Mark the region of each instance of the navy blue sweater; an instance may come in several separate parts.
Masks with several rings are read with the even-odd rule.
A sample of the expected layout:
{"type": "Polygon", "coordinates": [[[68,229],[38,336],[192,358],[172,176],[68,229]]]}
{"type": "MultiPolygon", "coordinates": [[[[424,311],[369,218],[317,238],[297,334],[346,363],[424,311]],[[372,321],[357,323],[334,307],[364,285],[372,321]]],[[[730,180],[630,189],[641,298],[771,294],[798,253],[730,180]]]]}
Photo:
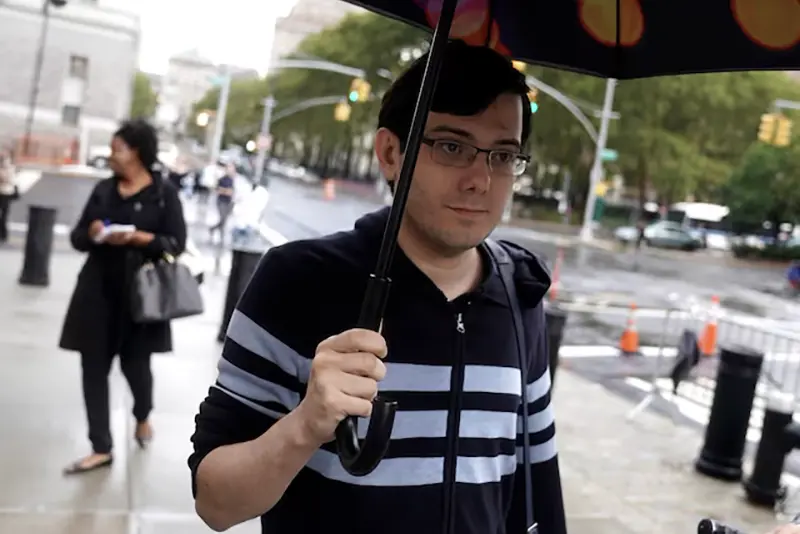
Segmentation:
{"type": "MultiPolygon", "coordinates": [[[[332,443],[323,446],[296,477],[280,501],[261,518],[264,534],[318,534],[325,531],[357,534],[525,534],[524,484],[521,450],[521,376],[511,313],[499,274],[486,258],[486,276],[477,290],[450,301],[399,249],[391,269],[392,285],[382,330],[388,346],[386,379],[378,385],[382,396],[398,401],[399,408],[388,453],[375,472],[358,479],[342,469],[332,443]]],[[[255,439],[302,400],[316,346],[326,338],[355,326],[367,279],[375,263],[388,210],[382,210],[358,220],[354,230],[316,239],[292,242],[270,250],[262,260],[232,318],[219,367],[219,376],[197,414],[190,465],[194,482],[198,466],[209,452],[220,446],[255,439]]],[[[503,243],[515,263],[516,285],[526,327],[529,362],[527,390],[535,516],[542,534],[566,534],[566,528],[558,466],[542,300],[551,280],[536,257],[510,243],[503,243]]]]}

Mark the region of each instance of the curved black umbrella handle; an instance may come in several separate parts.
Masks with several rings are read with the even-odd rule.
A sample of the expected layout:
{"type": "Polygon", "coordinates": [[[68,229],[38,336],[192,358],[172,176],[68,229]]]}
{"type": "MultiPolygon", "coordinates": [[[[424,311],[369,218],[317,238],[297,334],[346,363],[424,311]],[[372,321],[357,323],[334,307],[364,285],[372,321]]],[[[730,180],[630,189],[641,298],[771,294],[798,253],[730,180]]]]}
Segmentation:
{"type": "MultiPolygon", "coordinates": [[[[340,423],[335,432],[337,450],[341,463],[347,472],[355,476],[365,476],[374,470],[386,454],[390,440],[398,403],[377,397],[373,402],[372,412],[365,439],[360,441],[357,434],[358,420],[354,417],[348,417],[340,423]]],[[[373,275],[369,279],[359,319],[358,326],[362,328],[379,331],[389,291],[390,279],[373,275]]]]}
{"type": "Polygon", "coordinates": [[[360,441],[357,435],[358,420],[354,417],[349,417],[342,421],[336,430],[336,438],[337,452],[343,466],[348,473],[354,476],[365,476],[374,470],[386,454],[389,445],[397,407],[397,402],[376,398],[373,402],[373,408],[365,439],[360,441]]]}

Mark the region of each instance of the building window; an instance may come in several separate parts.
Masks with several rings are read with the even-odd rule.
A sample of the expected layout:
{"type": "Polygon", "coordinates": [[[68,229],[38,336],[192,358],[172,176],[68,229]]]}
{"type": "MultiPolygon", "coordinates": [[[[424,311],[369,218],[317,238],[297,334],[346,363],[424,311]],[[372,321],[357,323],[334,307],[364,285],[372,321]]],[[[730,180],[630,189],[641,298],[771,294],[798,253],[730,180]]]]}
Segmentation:
{"type": "Polygon", "coordinates": [[[78,79],[85,80],[88,78],[89,58],[82,56],[70,55],[69,77],[78,79]]]}
{"type": "Polygon", "coordinates": [[[62,109],[62,124],[69,126],[78,126],[80,119],[81,109],[79,106],[65,105],[62,109]]]}

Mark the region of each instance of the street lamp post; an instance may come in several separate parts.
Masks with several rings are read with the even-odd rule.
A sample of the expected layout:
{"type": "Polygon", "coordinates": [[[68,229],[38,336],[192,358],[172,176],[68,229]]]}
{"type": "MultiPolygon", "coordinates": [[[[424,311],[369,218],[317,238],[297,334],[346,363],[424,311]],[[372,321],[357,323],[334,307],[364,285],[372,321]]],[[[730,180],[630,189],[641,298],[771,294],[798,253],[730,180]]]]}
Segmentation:
{"type": "Polygon", "coordinates": [[[23,155],[27,155],[29,150],[30,140],[32,133],[40,87],[41,72],[43,67],[50,17],[50,7],[63,7],[67,4],[67,0],[44,0],[42,6],[41,11],[43,19],[34,66],[33,80],[31,85],[29,103],[23,140],[23,155]]]}
{"type": "Polygon", "coordinates": [[[264,101],[264,110],[258,143],[258,151],[254,179],[255,184],[261,184],[267,157],[268,145],[270,142],[270,133],[272,118],[272,112],[278,102],[270,95],[264,101]]]}
{"type": "Polygon", "coordinates": [[[231,79],[230,70],[226,67],[221,77],[220,83],[221,85],[214,127],[214,135],[211,148],[210,161],[215,163],[218,159],[222,148],[222,144],[225,128],[226,115],[230,93],[231,83],[231,79]]]}
{"type": "Polygon", "coordinates": [[[603,170],[603,153],[605,149],[608,135],[609,122],[612,117],[613,113],[612,109],[616,84],[616,79],[608,79],[607,82],[603,108],[601,112],[601,123],[596,145],[596,150],[593,165],[590,174],[590,181],[583,222],[580,234],[581,240],[585,242],[591,241],[593,237],[593,224],[594,210],[597,197],[596,189],[602,176],[603,170]]]}

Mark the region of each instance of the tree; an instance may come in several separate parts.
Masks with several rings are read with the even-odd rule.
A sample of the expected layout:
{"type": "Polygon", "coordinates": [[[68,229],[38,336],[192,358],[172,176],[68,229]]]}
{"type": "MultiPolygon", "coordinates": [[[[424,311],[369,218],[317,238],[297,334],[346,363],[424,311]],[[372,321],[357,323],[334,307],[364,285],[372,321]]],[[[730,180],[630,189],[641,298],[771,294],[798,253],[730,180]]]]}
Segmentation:
{"type": "Polygon", "coordinates": [[[796,144],[788,148],[775,147],[756,141],[745,151],[740,164],[733,173],[725,188],[724,194],[726,203],[731,210],[731,222],[739,228],[759,228],[764,221],[771,221],[773,230],[777,232],[779,225],[785,222],[797,222],[800,211],[800,145],[796,144]]]}
{"type": "Polygon", "coordinates": [[[693,195],[699,199],[717,200],[722,187],[742,154],[753,141],[761,114],[768,110],[776,98],[800,99],[800,87],[781,72],[747,72],[700,75],[676,76],[624,82],[618,88],[615,108],[621,113],[621,120],[611,128],[610,144],[620,152],[620,166],[630,183],[638,186],[641,200],[645,200],[645,190],[654,190],[662,201],[671,202],[693,195]]]}
{"type": "MultiPolygon", "coordinates": [[[[423,31],[393,20],[370,13],[348,15],[337,25],[303,39],[294,56],[298,58],[318,59],[364,70],[375,94],[380,95],[391,83],[377,73],[383,69],[395,74],[401,71],[408,58],[408,51],[424,48],[427,34],[423,31]]],[[[339,95],[346,99],[352,79],[345,75],[319,70],[287,69],[278,71],[266,80],[234,82],[228,106],[225,136],[225,141],[242,143],[254,137],[259,130],[263,109],[262,101],[270,93],[278,102],[274,115],[311,98],[339,95]]],[[[374,128],[379,102],[373,100],[354,104],[350,120],[346,123],[335,122],[333,112],[334,104],[307,109],[273,122],[271,132],[276,141],[283,140],[296,147],[302,147],[303,159],[313,159],[319,163],[331,158],[334,153],[341,152],[351,154],[364,149],[351,141],[374,128]]],[[[195,116],[200,110],[216,110],[219,90],[214,88],[193,107],[195,116]]],[[[190,130],[196,137],[201,134],[190,119],[190,130]]]]}
{"type": "Polygon", "coordinates": [[[132,98],[130,109],[130,117],[135,118],[151,118],[155,113],[158,103],[158,96],[153,89],[149,77],[141,71],[137,71],[134,77],[133,84],[132,98]]]}

